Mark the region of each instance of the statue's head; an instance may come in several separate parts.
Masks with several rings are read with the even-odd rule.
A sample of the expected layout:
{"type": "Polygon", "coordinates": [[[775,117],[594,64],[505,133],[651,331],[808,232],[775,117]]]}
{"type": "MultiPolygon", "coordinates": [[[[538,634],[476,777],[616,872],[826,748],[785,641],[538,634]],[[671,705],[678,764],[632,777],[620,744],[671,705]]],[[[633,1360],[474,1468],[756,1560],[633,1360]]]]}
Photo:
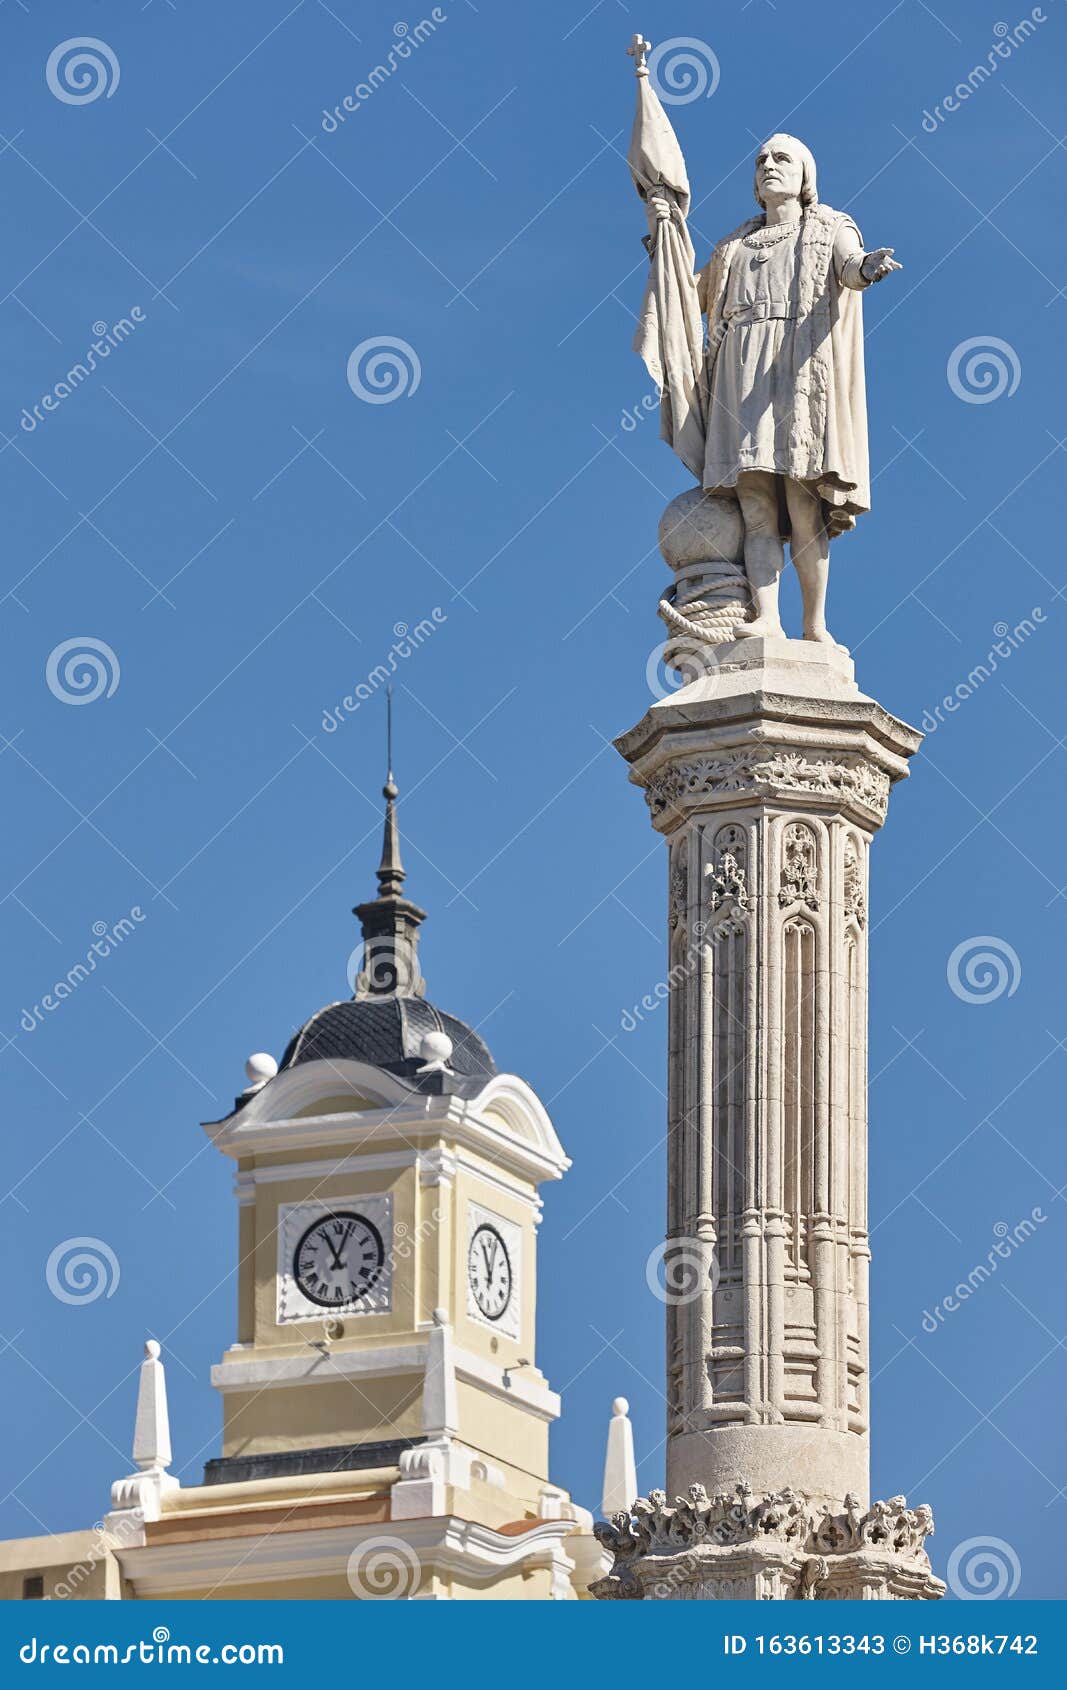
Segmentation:
{"type": "Polygon", "coordinates": [[[795,197],[806,208],[817,201],[816,168],[813,155],[804,143],[789,134],[774,134],[762,145],[757,154],[755,164],[754,192],[758,203],[765,208],[768,192],[780,198],[795,197]]]}

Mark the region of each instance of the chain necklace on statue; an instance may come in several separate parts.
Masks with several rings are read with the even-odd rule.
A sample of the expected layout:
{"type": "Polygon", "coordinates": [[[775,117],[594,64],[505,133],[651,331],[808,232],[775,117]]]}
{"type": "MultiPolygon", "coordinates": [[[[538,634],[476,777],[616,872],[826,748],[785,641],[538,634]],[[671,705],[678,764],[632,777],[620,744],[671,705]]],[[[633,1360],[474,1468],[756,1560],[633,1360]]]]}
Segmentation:
{"type": "Polygon", "coordinates": [[[798,218],[786,224],[779,224],[755,230],[742,238],[742,243],[745,247],[755,249],[768,247],[776,244],[795,232],[799,229],[802,219],[798,218]]]}

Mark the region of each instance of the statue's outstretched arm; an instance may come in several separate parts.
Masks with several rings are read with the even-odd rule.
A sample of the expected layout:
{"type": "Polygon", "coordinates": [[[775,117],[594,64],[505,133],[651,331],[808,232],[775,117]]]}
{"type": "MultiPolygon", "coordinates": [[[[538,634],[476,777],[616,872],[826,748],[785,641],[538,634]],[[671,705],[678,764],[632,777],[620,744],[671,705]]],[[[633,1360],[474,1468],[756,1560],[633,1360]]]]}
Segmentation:
{"type": "Polygon", "coordinates": [[[854,223],[847,222],[842,225],[835,240],[834,260],[840,285],[860,291],[903,267],[893,256],[894,248],[881,248],[866,252],[854,223]]]}

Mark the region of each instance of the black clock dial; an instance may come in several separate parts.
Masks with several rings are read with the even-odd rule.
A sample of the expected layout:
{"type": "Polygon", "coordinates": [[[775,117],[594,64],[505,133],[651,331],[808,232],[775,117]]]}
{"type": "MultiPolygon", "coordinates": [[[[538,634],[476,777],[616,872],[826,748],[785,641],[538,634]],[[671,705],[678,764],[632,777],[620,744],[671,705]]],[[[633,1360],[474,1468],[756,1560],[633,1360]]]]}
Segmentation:
{"type": "Polygon", "coordinates": [[[371,1291],[381,1277],[386,1258],[381,1232],[365,1217],[349,1210],[323,1214],[305,1230],[293,1254],[293,1276],[303,1296],[320,1307],[339,1310],[357,1303],[371,1291]]]}
{"type": "Polygon", "coordinates": [[[501,1234],[491,1224],[483,1223],[476,1228],[471,1239],[468,1255],[469,1280],[476,1307],[487,1320],[498,1321],[509,1307],[512,1293],[512,1269],[509,1255],[501,1234]]]}

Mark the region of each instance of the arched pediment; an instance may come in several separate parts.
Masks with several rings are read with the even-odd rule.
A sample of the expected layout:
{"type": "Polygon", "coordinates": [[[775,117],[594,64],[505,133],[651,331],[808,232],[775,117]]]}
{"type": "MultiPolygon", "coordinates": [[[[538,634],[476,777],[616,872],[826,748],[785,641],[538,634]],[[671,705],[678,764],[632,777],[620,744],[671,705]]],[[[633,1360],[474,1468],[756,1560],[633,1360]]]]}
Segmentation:
{"type": "Polygon", "coordinates": [[[227,1124],[239,1120],[242,1125],[262,1124],[317,1114],[355,1113],[417,1101],[419,1093],[405,1081],[371,1065],[351,1060],[328,1059],[305,1062],[294,1068],[284,1069],[267,1082],[233,1115],[227,1118],[227,1124]]]}
{"type": "Polygon", "coordinates": [[[470,1100],[470,1107],[490,1122],[499,1122],[508,1133],[528,1142],[547,1160],[556,1165],[561,1175],[571,1164],[547,1111],[535,1092],[524,1080],[513,1074],[498,1074],[491,1079],[477,1096],[470,1100]]]}

